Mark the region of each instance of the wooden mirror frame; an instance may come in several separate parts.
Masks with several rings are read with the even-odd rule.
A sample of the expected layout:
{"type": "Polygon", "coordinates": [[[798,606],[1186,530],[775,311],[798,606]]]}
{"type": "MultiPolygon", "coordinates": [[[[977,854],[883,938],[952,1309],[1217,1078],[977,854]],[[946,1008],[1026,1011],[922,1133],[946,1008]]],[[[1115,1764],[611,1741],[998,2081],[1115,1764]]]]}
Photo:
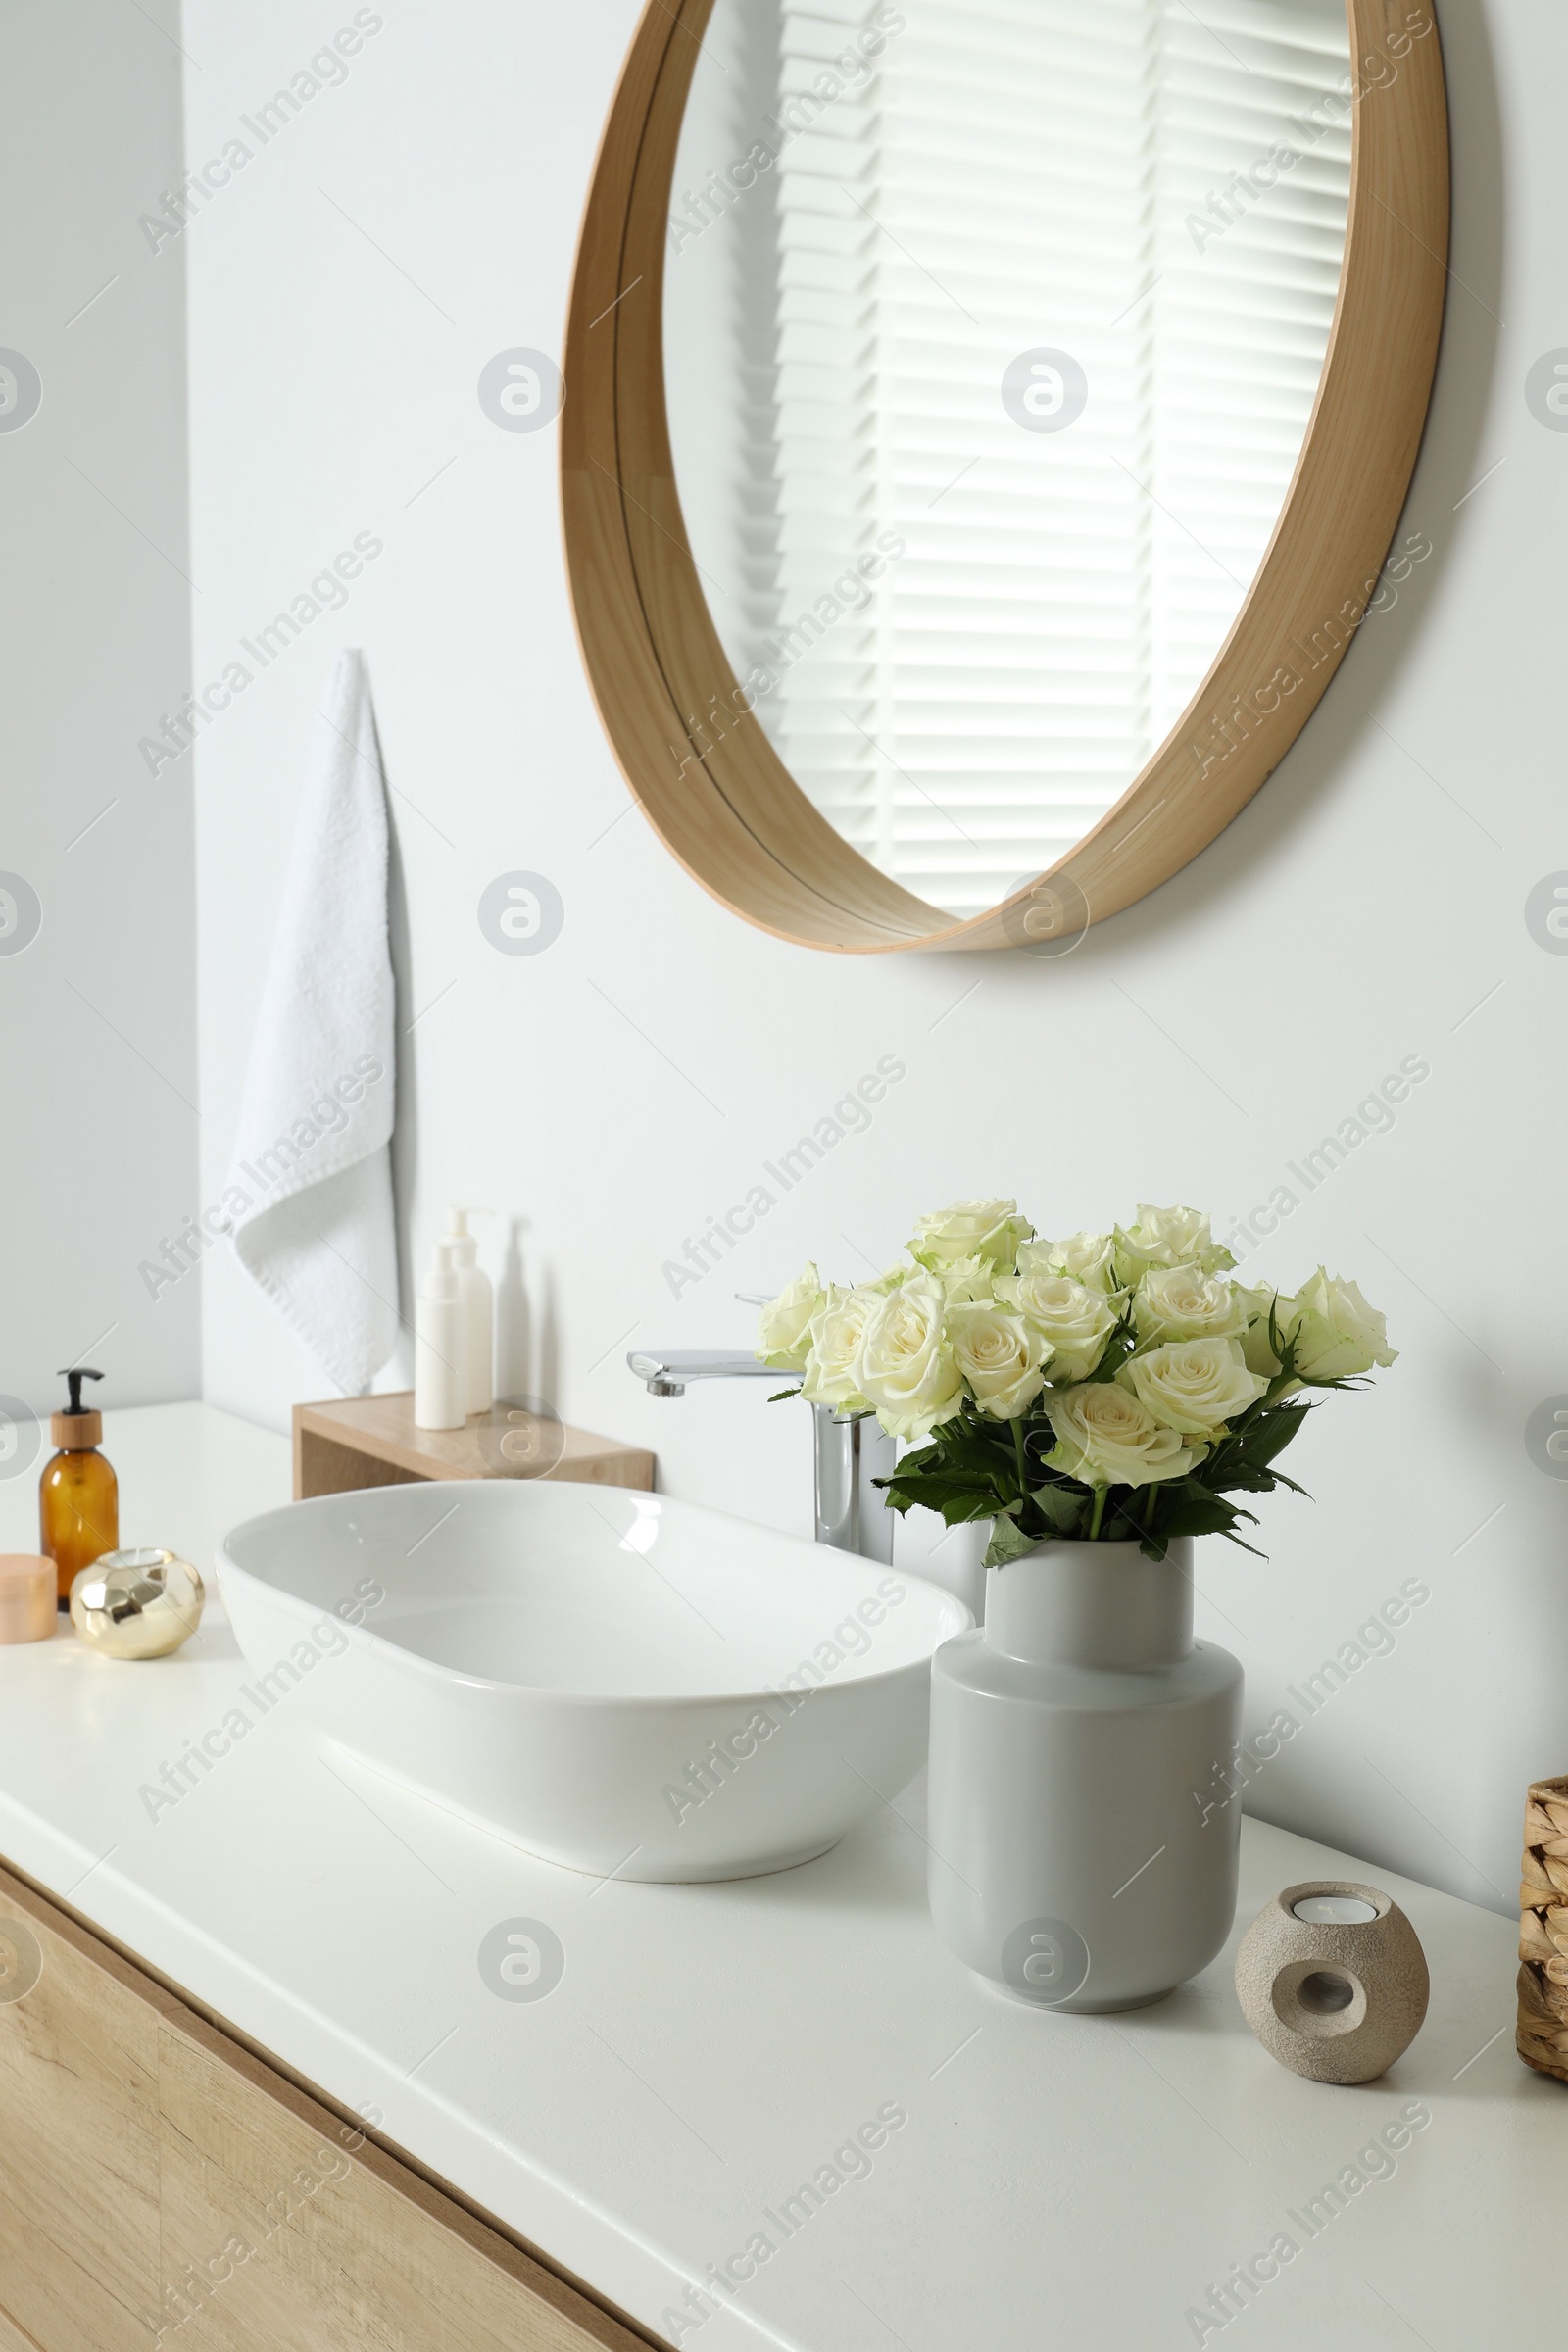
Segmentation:
{"type": "Polygon", "coordinates": [[[1111,809],[1038,882],[978,916],[957,920],[884,876],[829,825],[790,774],[750,708],[716,633],[687,540],[671,459],[663,365],[663,275],[672,176],[693,69],[715,0],[648,0],[612,101],[589,194],[572,287],[565,349],[562,458],[565,556],[582,655],[604,726],[636,800],[684,868],[736,914],[794,944],[846,953],[1063,945],[1166,881],[1210,843],[1261,786],[1307,721],[1375,594],[1422,438],[1444,310],[1448,233],[1447,122],[1442,53],[1429,0],[1347,0],[1354,86],[1351,180],[1344,265],[1323,372],[1292,484],[1255,578],[1212,665],[1174,729],[1111,809]]]}

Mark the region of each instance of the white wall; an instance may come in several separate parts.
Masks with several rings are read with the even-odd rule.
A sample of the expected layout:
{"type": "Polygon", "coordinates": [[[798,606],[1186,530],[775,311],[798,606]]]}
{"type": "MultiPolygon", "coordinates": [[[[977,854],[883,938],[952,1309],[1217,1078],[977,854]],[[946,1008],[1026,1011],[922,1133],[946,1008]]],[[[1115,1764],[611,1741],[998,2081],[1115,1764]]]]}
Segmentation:
{"type": "MultiPolygon", "coordinates": [[[[148,763],[137,747],[175,709],[189,682],[182,271],[178,252],[154,258],[137,221],[181,170],[181,60],[173,40],[122,0],[19,0],[0,18],[0,83],[7,93],[0,206],[10,226],[0,342],[35,368],[42,396],[29,420],[0,432],[0,532],[5,547],[4,760],[0,763],[0,868],[22,876],[35,898],[42,925],[18,953],[0,938],[0,1111],[4,1120],[4,1215],[0,1222],[0,1389],[42,1412],[64,1399],[55,1368],[74,1358],[102,1368],[107,1404],[189,1397],[200,1388],[198,1272],[149,1285],[137,1274],[195,1205],[198,1132],[193,943],[194,885],[189,760],[148,763]]],[[[37,1437],[28,1431],[16,1450],[0,1445],[0,1475],[30,1476],[37,1437]]]]}
{"type": "MultiPolygon", "coordinates": [[[[1402,1359],[1370,1395],[1330,1400],[1290,1460],[1317,1500],[1266,1506],[1267,1562],[1203,1545],[1204,1627],[1245,1660],[1250,1730],[1291,1705],[1304,1726],[1249,1793],[1255,1810],[1507,1911],[1527,1780],[1568,1768],[1568,1489],[1533,1467],[1523,1434],[1533,1408],[1568,1386],[1568,1225],[1561,1213],[1568,965],[1526,931],[1526,894],[1568,861],[1559,710],[1568,444],[1526,411],[1526,368],[1567,337],[1568,229],[1556,191],[1568,26],[1552,0],[1477,0],[1446,10],[1455,144],[1455,270],[1436,405],[1405,520],[1435,551],[1360,637],[1327,702],[1271,784],[1197,865],[1056,963],[998,957],[842,960],[790,950],[743,926],[687,880],[628,805],[577,664],[559,551],[554,433],[503,433],[479,410],[475,379],[497,351],[559,347],[576,228],[601,122],[636,13],[632,0],[413,10],[389,5],[343,85],[316,96],[189,229],[197,680],[364,528],[384,538],[385,557],[205,734],[198,751],[204,1187],[220,1185],[315,697],[335,644],[367,648],[395,798],[403,1015],[401,1218],[421,1256],[451,1194],[504,1211],[507,1380],[546,1390],[573,1421],[656,1446],[665,1490],[798,1529],[809,1524],[805,1413],[740,1388],[648,1400],[623,1368],[631,1344],[741,1342],[752,1320],[730,1294],[777,1286],[809,1251],[851,1276],[891,1256],[919,1209],[973,1191],[1015,1191],[1044,1231],[1100,1222],[1146,1199],[1205,1202],[1227,1223],[1288,1184],[1300,1202],[1247,1267],[1292,1285],[1323,1258],[1387,1305],[1402,1359]],[[662,1267],[885,1054],[908,1067],[875,1115],[678,1300],[662,1267]],[[514,867],[548,874],[566,903],[564,936],[536,958],[501,956],[476,926],[480,891],[514,867]],[[1397,1116],[1310,1197],[1285,1171],[1410,1055],[1430,1066],[1397,1116]],[[1285,1695],[1413,1577],[1431,1595],[1313,1719],[1285,1695]]],[[[349,7],[195,0],[186,9],[192,155],[206,158],[353,13],[349,7]]],[[[275,1423],[322,1379],[227,1266],[206,1288],[206,1379],[212,1400],[275,1423]]]]}

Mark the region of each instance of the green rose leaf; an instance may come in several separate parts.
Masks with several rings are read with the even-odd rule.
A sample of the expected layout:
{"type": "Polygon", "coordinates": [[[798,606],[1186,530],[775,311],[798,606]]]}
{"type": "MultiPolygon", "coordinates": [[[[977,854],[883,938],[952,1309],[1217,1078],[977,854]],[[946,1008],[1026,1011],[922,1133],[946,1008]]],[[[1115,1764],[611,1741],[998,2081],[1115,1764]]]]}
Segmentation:
{"type": "Polygon", "coordinates": [[[1087,1496],[1082,1489],[1062,1484],[1051,1484],[1033,1491],[1032,1499],[1054,1533],[1064,1538],[1081,1529],[1087,1515],[1087,1496]]]}
{"type": "Polygon", "coordinates": [[[992,1539],[984,1557],[983,1565],[987,1568],[1000,1567],[1035,1549],[1040,1539],[1025,1534],[1011,1516],[1001,1515],[996,1520],[992,1539]]]}

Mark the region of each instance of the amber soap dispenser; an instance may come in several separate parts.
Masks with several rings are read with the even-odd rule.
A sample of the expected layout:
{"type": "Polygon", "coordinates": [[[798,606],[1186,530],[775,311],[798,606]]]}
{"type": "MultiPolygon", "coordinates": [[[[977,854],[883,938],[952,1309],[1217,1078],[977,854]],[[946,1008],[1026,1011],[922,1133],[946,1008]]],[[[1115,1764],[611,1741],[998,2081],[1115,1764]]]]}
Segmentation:
{"type": "Polygon", "coordinates": [[[66,1369],[69,1392],[68,1408],[52,1415],[51,1434],[57,1448],[39,1478],[40,1550],[56,1563],[58,1608],[68,1608],[72,1583],[79,1570],[119,1545],[118,1480],[108,1460],[97,1449],[102,1438],[102,1414],[81,1402],[82,1380],[99,1380],[104,1376],[93,1369],[66,1369]]]}

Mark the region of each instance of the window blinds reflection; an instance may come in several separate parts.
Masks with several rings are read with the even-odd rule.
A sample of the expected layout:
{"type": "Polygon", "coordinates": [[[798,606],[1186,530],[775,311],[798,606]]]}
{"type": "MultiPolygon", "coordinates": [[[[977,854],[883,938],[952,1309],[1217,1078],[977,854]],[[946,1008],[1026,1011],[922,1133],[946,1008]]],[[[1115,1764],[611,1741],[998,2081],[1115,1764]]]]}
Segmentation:
{"type": "Polygon", "coordinates": [[[721,637],[740,677],[761,673],[758,714],[799,782],[838,830],[879,867],[953,913],[976,912],[1065,853],[1121,795],[1188,703],[1233,622],[1282,508],[1321,375],[1342,265],[1351,151],[1344,0],[1206,0],[1200,18],[1171,0],[903,0],[892,10],[854,0],[719,0],[698,69],[676,177],[675,221],[709,171],[762,148],[753,187],[690,236],[673,227],[666,287],[671,428],[685,516],[721,637]],[[871,24],[887,33],[873,68],[851,45],[871,24]],[[872,590],[855,569],[898,545],[872,590]]]}

